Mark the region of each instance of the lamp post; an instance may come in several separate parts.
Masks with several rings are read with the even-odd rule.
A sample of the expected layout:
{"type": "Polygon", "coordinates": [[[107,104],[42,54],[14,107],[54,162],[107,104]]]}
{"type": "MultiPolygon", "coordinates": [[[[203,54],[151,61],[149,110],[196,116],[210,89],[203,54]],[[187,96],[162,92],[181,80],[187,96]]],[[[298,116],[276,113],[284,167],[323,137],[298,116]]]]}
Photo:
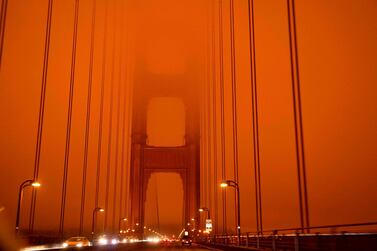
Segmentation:
{"type": "Polygon", "coordinates": [[[103,208],[97,207],[93,209],[92,218],[92,230],[91,235],[92,233],[92,240],[94,237],[95,225],[96,221],[95,220],[95,216],[97,212],[104,212],[105,210],[103,208]]]}
{"type": "MultiPolygon", "coordinates": [[[[210,215],[210,211],[209,208],[205,207],[201,207],[200,209],[199,207],[199,212],[201,213],[205,211],[206,213],[207,211],[207,219],[210,220],[211,219],[210,215]]],[[[207,231],[207,220],[205,225],[206,227],[206,233],[207,231]]]]}
{"type": "Polygon", "coordinates": [[[196,219],[195,218],[191,218],[192,223],[193,221],[192,231],[194,232],[196,230],[197,226],[196,219]]]}
{"type": "Polygon", "coordinates": [[[207,213],[207,219],[211,219],[210,215],[210,211],[209,208],[205,207],[201,207],[200,209],[199,207],[199,212],[203,212],[206,211],[207,213]]]}
{"type": "Polygon", "coordinates": [[[20,216],[20,212],[22,201],[23,193],[23,189],[29,186],[36,188],[40,187],[42,185],[38,182],[33,180],[26,180],[21,184],[19,188],[18,203],[16,217],[16,224],[15,228],[16,234],[18,234],[19,228],[20,216]]]}
{"type": "Polygon", "coordinates": [[[123,217],[124,218],[120,218],[119,223],[119,231],[121,234],[122,228],[122,223],[123,221],[127,221],[127,218],[123,217]]]}
{"type": "Polygon", "coordinates": [[[220,185],[221,188],[227,188],[228,186],[233,187],[235,188],[237,200],[237,231],[238,241],[238,245],[240,245],[240,232],[241,228],[240,225],[240,196],[239,187],[238,183],[232,180],[224,180],[226,181],[222,181],[220,185]]]}

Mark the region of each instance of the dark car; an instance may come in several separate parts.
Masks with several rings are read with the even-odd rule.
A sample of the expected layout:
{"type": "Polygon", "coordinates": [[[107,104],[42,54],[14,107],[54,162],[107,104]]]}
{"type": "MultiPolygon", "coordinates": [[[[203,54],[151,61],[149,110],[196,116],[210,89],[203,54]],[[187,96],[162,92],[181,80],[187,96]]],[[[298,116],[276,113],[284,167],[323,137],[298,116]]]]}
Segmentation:
{"type": "Polygon", "coordinates": [[[190,245],[191,247],[192,242],[192,238],[189,236],[183,236],[181,240],[182,245],[190,245]]]}

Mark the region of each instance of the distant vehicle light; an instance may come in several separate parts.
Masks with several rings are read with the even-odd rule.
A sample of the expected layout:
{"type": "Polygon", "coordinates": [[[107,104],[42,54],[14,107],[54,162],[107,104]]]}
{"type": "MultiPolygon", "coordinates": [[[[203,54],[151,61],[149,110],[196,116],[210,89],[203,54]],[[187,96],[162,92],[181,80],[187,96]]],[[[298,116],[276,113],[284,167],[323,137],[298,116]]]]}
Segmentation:
{"type": "Polygon", "coordinates": [[[107,245],[108,244],[108,240],[105,238],[100,238],[99,240],[99,244],[102,245],[107,245]]]}
{"type": "Polygon", "coordinates": [[[146,242],[147,240],[147,242],[158,243],[160,242],[160,238],[147,238],[146,242]]]}
{"type": "Polygon", "coordinates": [[[116,239],[112,239],[111,243],[114,245],[118,244],[118,240],[116,239]]]}
{"type": "Polygon", "coordinates": [[[66,243],[64,243],[62,244],[63,248],[69,247],[68,246],[68,244],[66,243]]]}

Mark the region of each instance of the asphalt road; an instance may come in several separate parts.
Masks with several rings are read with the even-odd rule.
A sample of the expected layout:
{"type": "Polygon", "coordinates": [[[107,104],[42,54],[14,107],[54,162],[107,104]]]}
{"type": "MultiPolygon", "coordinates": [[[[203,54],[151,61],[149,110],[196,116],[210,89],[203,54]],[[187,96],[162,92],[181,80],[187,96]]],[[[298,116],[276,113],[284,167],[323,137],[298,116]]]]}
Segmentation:
{"type": "Polygon", "coordinates": [[[157,251],[173,251],[177,250],[182,251],[208,251],[208,249],[204,248],[201,247],[194,244],[191,246],[182,246],[181,244],[169,245],[156,244],[152,245],[150,244],[148,245],[140,246],[132,250],[143,250],[148,251],[146,250],[157,251]]]}
{"type": "MultiPolygon", "coordinates": [[[[176,251],[174,250],[181,251],[207,251],[210,249],[203,248],[195,244],[191,246],[183,246],[179,243],[173,244],[166,244],[144,243],[135,243],[133,244],[121,244],[115,245],[99,246],[76,248],[54,249],[48,249],[51,250],[62,250],[66,251],[67,250],[76,250],[95,251],[93,250],[103,251],[107,250],[112,251],[148,251],[176,251]]],[[[45,249],[39,249],[42,250],[47,250],[45,249]]]]}
{"type": "Polygon", "coordinates": [[[191,246],[183,246],[180,244],[168,244],[170,245],[162,244],[147,244],[143,243],[143,244],[136,245],[132,247],[128,245],[119,246],[114,249],[113,248],[113,247],[105,249],[95,249],[98,250],[117,250],[121,251],[125,250],[131,250],[150,251],[176,251],[174,250],[183,251],[208,251],[208,249],[204,248],[201,247],[194,244],[191,246]]]}

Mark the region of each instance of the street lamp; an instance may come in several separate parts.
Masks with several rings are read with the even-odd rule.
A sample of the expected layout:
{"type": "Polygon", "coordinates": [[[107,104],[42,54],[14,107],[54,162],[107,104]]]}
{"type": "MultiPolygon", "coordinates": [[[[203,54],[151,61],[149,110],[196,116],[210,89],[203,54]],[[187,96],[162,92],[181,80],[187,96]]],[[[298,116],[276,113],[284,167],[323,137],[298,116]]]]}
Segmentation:
{"type": "Polygon", "coordinates": [[[238,241],[238,245],[240,245],[240,233],[241,229],[240,224],[240,196],[239,187],[238,183],[232,180],[224,180],[226,181],[222,181],[220,185],[221,188],[227,188],[228,186],[233,187],[235,188],[237,200],[237,231],[238,241]]]}
{"type": "Polygon", "coordinates": [[[191,218],[192,223],[193,222],[192,226],[193,224],[192,228],[193,233],[197,227],[197,223],[195,218],[191,218]]]}
{"type": "Polygon", "coordinates": [[[26,180],[21,184],[19,188],[18,203],[16,217],[16,224],[15,228],[16,234],[17,234],[19,230],[20,214],[21,205],[22,201],[23,193],[23,189],[29,186],[32,186],[33,188],[37,188],[41,186],[42,185],[38,182],[33,180],[26,180]]]}
{"type": "Polygon", "coordinates": [[[210,211],[209,208],[205,207],[201,207],[200,209],[199,207],[199,212],[203,212],[206,211],[207,213],[207,219],[211,219],[210,215],[210,211]]]}
{"type": "Polygon", "coordinates": [[[93,209],[92,218],[92,230],[91,235],[92,233],[92,240],[94,237],[95,225],[96,221],[95,220],[95,216],[97,212],[102,212],[106,211],[104,209],[100,207],[97,207],[93,209]]]}
{"type": "MultiPolygon", "coordinates": [[[[201,207],[200,209],[199,207],[199,211],[200,213],[205,212],[207,212],[207,220],[209,220],[211,219],[210,215],[210,211],[209,208],[205,207],[201,207]]],[[[206,226],[206,230],[207,232],[207,221],[206,221],[205,226],[206,226]]],[[[210,230],[208,230],[208,231],[212,231],[210,230]]],[[[212,226],[211,227],[212,229],[212,226]]]]}
{"type": "Polygon", "coordinates": [[[122,223],[123,221],[127,221],[127,218],[123,217],[124,218],[120,218],[119,223],[119,232],[123,231],[122,230],[122,223]]]}

